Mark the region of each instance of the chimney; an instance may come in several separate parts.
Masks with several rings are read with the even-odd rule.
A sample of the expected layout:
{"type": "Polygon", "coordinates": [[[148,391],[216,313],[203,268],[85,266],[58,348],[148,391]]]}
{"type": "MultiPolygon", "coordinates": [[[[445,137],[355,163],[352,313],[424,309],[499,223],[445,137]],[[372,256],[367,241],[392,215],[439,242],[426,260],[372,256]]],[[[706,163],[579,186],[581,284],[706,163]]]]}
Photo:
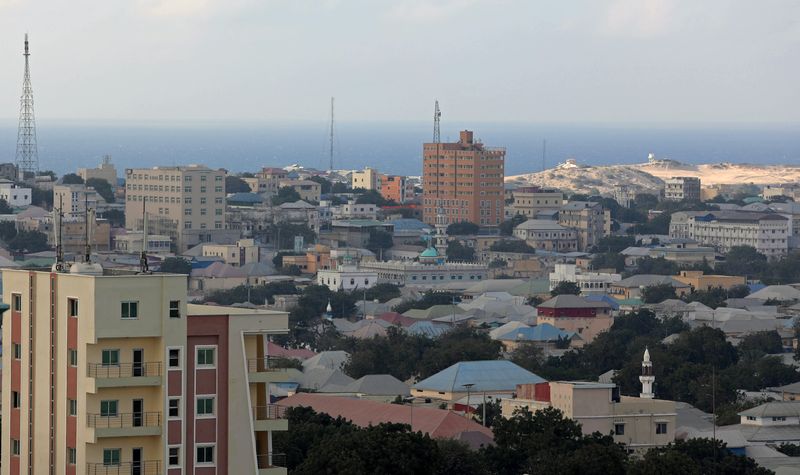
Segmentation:
{"type": "Polygon", "coordinates": [[[460,132],[460,143],[465,144],[473,144],[473,132],[468,130],[465,130],[460,132]]]}

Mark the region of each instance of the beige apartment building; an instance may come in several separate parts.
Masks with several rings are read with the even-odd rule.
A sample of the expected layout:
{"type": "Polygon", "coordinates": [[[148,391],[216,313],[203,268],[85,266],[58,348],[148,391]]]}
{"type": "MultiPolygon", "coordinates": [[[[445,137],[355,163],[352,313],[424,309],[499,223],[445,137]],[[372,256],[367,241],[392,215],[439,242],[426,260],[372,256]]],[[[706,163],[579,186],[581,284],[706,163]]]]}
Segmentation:
{"type": "Polygon", "coordinates": [[[217,257],[221,259],[226,263],[236,267],[251,263],[258,263],[260,258],[260,249],[253,239],[241,239],[232,245],[210,244],[203,245],[202,253],[204,257],[217,257]]]}
{"type": "Polygon", "coordinates": [[[93,178],[100,179],[107,181],[113,188],[117,188],[117,170],[111,162],[111,157],[107,155],[103,157],[103,161],[97,168],[79,168],[77,174],[85,181],[93,178]]]}
{"type": "Polygon", "coordinates": [[[673,177],[665,181],[664,199],[671,201],[699,201],[701,198],[701,180],[696,177],[673,177]]]}
{"type": "Polygon", "coordinates": [[[437,224],[437,216],[441,215],[441,222],[445,224],[468,221],[481,225],[498,226],[504,219],[504,170],[505,148],[486,147],[480,141],[476,141],[472,131],[465,130],[460,132],[459,141],[455,143],[424,143],[423,148],[423,220],[426,224],[433,225],[437,224]]]}
{"type": "Polygon", "coordinates": [[[585,251],[595,245],[601,238],[610,233],[610,212],[606,212],[601,204],[597,202],[581,201],[574,201],[563,205],[559,210],[559,225],[569,228],[573,228],[577,231],[578,245],[578,251],[585,251]]]}
{"type": "Polygon", "coordinates": [[[53,189],[54,197],[54,207],[62,209],[65,219],[85,219],[86,210],[89,209],[97,210],[98,195],[92,187],[88,187],[82,184],[54,185],[53,189]]]}
{"type": "Polygon", "coordinates": [[[218,235],[226,235],[225,230],[225,170],[214,170],[202,165],[126,169],[126,228],[130,230],[143,230],[143,207],[146,203],[148,222],[148,231],[154,234],[168,235],[175,241],[178,251],[181,252],[201,242],[215,242],[218,235]]]}
{"type": "Polygon", "coordinates": [[[382,183],[381,176],[377,170],[366,166],[363,171],[353,171],[351,177],[351,186],[353,189],[360,188],[367,190],[373,190],[380,191],[382,183]]]}
{"type": "Polygon", "coordinates": [[[321,185],[315,181],[309,180],[282,180],[280,183],[280,187],[289,187],[294,189],[298,193],[302,200],[317,203],[319,203],[321,196],[321,185]]]}
{"type": "Polygon", "coordinates": [[[273,368],[266,350],[269,336],[288,332],[288,316],[281,312],[187,304],[185,275],[104,273],[96,264],[74,264],[71,272],[3,270],[3,299],[11,305],[3,326],[3,343],[10,349],[2,354],[2,474],[176,475],[181,474],[285,474],[281,456],[271,452],[272,431],[288,429],[281,408],[270,404],[269,383],[288,380],[287,371],[273,368]]]}
{"type": "Polygon", "coordinates": [[[563,194],[560,190],[543,188],[535,186],[529,187],[521,187],[513,190],[513,206],[514,214],[522,215],[531,218],[535,218],[540,211],[549,210],[558,210],[563,204],[563,194]]]}

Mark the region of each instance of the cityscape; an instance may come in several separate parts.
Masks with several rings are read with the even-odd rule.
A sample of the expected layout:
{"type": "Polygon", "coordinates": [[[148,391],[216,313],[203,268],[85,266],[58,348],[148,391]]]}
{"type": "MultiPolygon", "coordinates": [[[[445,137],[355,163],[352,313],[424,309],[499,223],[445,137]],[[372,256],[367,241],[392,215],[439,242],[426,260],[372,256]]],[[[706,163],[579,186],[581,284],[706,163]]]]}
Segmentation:
{"type": "MultiPolygon", "coordinates": [[[[196,160],[180,160],[190,149],[116,157],[113,148],[93,157],[63,155],[48,141],[51,105],[40,99],[38,64],[53,57],[33,33],[2,38],[14,44],[14,56],[1,59],[14,73],[14,90],[7,90],[0,74],[0,95],[14,97],[16,121],[14,150],[0,150],[0,475],[449,474],[800,474],[800,143],[775,138],[765,149],[782,155],[765,160],[744,150],[742,160],[638,148],[635,161],[572,155],[540,128],[527,150],[513,150],[494,133],[504,124],[482,100],[505,95],[475,80],[473,111],[465,113],[467,83],[451,82],[454,91],[425,98],[424,133],[418,141],[396,124],[403,150],[394,155],[359,146],[342,149],[339,109],[359,106],[354,91],[324,99],[326,126],[313,138],[287,133],[283,140],[324,143],[316,156],[251,154],[245,145],[228,156],[206,151],[196,160]]],[[[695,9],[678,0],[611,1],[599,36],[612,38],[616,49],[663,46],[654,37],[679,41],[677,22],[695,9]]],[[[156,1],[131,7],[179,29],[211,20],[258,31],[258,8],[244,1],[223,11],[216,2],[156,1]]],[[[529,12],[514,2],[398,0],[377,22],[403,21],[406,29],[436,26],[473,10],[529,12]]],[[[390,67],[363,49],[348,77],[354,81],[370,67],[390,67]]],[[[759,16],[747,7],[708,26],[714,32],[759,16]]],[[[800,40],[796,19],[777,41],[781,52],[797,52],[800,40]]],[[[799,119],[782,110],[761,119],[795,133],[799,119]]],[[[749,97],[742,97],[740,115],[716,103],[741,129],[747,129],[749,97]]],[[[577,7],[541,7],[555,18],[584,18],[577,7]]],[[[476,56],[464,54],[459,78],[480,67],[476,56]]],[[[419,110],[398,90],[398,115],[419,110]]],[[[524,109],[530,98],[514,84],[508,90],[524,109]]],[[[317,8],[329,13],[349,2],[322,2],[317,8]]],[[[731,81],[749,84],[746,75],[731,65],[731,81]]],[[[558,34],[577,35],[574,24],[562,23],[558,34]]],[[[44,97],[64,106],[60,92],[47,90],[44,97]]],[[[740,147],[735,139],[726,145],[705,145],[723,151],[740,147]]],[[[127,98],[119,100],[120,118],[131,111],[127,98]]],[[[616,113],[609,112],[608,127],[623,127],[616,113]]],[[[471,40],[497,49],[496,37],[471,40]]],[[[597,66],[599,83],[607,80],[605,66],[597,66]]],[[[0,10],[20,8],[18,2],[0,3],[0,10]]],[[[431,64],[404,50],[418,62],[420,71],[431,64]]],[[[688,119],[680,127],[704,129],[688,119]]],[[[192,96],[198,104],[219,98],[192,96]]],[[[686,57],[686,75],[696,74],[686,57]]],[[[148,43],[159,36],[142,32],[148,43]]]]}

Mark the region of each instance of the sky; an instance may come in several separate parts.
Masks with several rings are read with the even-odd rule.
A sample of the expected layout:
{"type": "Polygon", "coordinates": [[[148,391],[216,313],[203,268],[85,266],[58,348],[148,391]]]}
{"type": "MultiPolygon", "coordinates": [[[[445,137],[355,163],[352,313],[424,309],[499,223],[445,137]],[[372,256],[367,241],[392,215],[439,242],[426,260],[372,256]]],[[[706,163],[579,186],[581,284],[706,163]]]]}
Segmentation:
{"type": "Polygon", "coordinates": [[[30,33],[32,74],[37,118],[46,120],[157,121],[206,121],[228,124],[280,121],[326,121],[331,96],[335,96],[338,121],[404,121],[431,120],[434,99],[440,100],[444,120],[561,123],[800,123],[800,2],[789,0],[237,0],[82,0],[34,2],[22,0],[0,0],[0,120],[17,118],[22,76],[23,33],[30,33]]]}

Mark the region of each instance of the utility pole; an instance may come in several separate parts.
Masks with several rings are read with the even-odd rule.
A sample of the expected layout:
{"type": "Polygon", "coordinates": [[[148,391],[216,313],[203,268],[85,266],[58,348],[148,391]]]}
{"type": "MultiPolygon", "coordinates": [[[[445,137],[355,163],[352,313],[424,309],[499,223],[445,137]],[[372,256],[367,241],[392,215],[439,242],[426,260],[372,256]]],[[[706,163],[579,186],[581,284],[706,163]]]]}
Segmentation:
{"type": "Polygon", "coordinates": [[[34,104],[29,65],[29,47],[28,36],[26,32],[24,43],[24,72],[22,94],[20,100],[20,111],[15,161],[20,179],[25,180],[25,172],[35,174],[38,172],[38,155],[37,138],[34,113],[34,104]]]}
{"type": "Polygon", "coordinates": [[[438,99],[435,102],[434,120],[433,143],[437,144],[441,142],[440,135],[440,124],[441,112],[439,106],[438,99]]]}
{"type": "Polygon", "coordinates": [[[333,172],[334,160],[334,97],[331,97],[331,113],[330,120],[329,153],[329,171],[333,172]]]}

